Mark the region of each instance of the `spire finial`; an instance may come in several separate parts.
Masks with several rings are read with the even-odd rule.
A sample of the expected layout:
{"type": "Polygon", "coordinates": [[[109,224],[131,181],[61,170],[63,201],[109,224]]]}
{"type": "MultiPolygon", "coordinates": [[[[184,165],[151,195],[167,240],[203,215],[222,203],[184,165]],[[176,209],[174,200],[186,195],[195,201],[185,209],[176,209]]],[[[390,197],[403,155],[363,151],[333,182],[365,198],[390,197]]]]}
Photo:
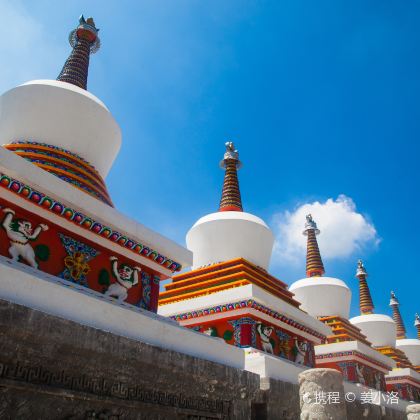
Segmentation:
{"type": "Polygon", "coordinates": [[[310,213],[306,217],[305,229],[303,233],[307,238],[307,245],[306,268],[306,273],[307,277],[322,276],[325,272],[317,241],[316,237],[320,232],[310,213]]]}
{"type": "Polygon", "coordinates": [[[96,27],[92,17],[85,19],[82,14],[79,19],[79,24],[76,29],[70,32],[69,37],[69,42],[73,49],[65,63],[57,79],[57,80],[70,83],[84,89],[87,89],[87,80],[90,54],[93,54],[100,49],[100,40],[98,36],[99,29],[96,27]]]}
{"type": "Polygon", "coordinates": [[[317,225],[313,219],[312,215],[311,214],[307,214],[306,217],[305,229],[303,233],[306,237],[308,230],[313,230],[317,236],[320,232],[320,231],[317,227],[317,225]]]}
{"type": "Polygon", "coordinates": [[[225,174],[222,195],[219,207],[219,211],[243,211],[239,186],[239,183],[237,175],[237,171],[242,165],[239,159],[239,153],[235,148],[233,142],[226,142],[225,145],[226,149],[223,160],[220,162],[220,166],[225,170],[225,174]]]}
{"type": "Polygon", "coordinates": [[[415,316],[414,326],[416,327],[417,331],[417,336],[420,341],[420,317],[418,313],[416,313],[415,316]]]}
{"type": "Polygon", "coordinates": [[[405,339],[406,337],[406,331],[401,314],[399,308],[399,302],[394,292],[392,290],[391,292],[391,297],[389,306],[390,305],[391,306],[393,313],[393,319],[396,325],[397,331],[397,339],[405,339]]]}
{"type": "Polygon", "coordinates": [[[368,275],[363,263],[364,262],[359,258],[357,265],[356,276],[359,280],[359,305],[360,311],[362,315],[367,314],[372,314],[374,307],[369,289],[366,278],[368,275]]]}

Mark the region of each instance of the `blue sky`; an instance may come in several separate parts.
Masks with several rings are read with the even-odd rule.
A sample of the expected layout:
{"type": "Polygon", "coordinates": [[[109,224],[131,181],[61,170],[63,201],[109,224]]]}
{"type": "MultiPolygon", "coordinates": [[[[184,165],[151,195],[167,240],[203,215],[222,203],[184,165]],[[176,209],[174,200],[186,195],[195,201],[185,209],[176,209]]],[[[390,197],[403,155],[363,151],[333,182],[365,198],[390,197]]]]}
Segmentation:
{"type": "Polygon", "coordinates": [[[29,79],[56,78],[70,50],[67,40],[68,32],[76,26],[78,15],[93,16],[100,30],[102,48],[91,60],[88,89],[105,102],[122,128],[124,145],[106,181],[117,208],[146,225],[183,244],[187,230],[201,215],[217,210],[224,173],[218,168],[226,139],[234,141],[244,165],[239,173],[244,209],[263,218],[277,235],[277,250],[273,256],[271,272],[289,284],[304,276],[304,256],[300,246],[294,248],[291,221],[305,205],[321,207],[327,243],[320,242],[327,274],[345,280],[353,291],[352,315],[357,315],[357,283],[354,274],[357,258],[362,257],[370,274],[369,282],[377,312],[391,314],[388,306],[390,289],[395,289],[409,334],[414,337],[414,312],[420,311],[419,294],[418,254],[419,175],[418,166],[420,127],[420,33],[418,22],[420,7],[418,2],[369,1],[224,1],[220,0],[81,1],[63,2],[43,1],[0,1],[3,24],[0,30],[0,52],[8,61],[0,71],[1,92],[29,79]],[[338,217],[337,208],[343,210],[357,228],[338,217]]]}

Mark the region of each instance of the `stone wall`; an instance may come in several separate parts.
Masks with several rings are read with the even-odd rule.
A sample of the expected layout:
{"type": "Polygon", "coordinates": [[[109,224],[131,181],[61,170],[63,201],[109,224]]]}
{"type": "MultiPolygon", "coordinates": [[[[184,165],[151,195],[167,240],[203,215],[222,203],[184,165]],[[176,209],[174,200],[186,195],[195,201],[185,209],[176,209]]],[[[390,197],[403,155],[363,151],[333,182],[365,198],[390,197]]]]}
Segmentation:
{"type": "MultiPolygon", "coordinates": [[[[157,347],[89,327],[0,299],[0,419],[64,419],[68,420],[97,419],[119,420],[134,419],[188,419],[192,420],[221,419],[299,419],[300,414],[298,385],[262,378],[255,374],[157,347]]],[[[382,418],[398,420],[406,417],[397,412],[384,414],[377,410],[363,417],[364,408],[354,403],[347,410],[349,419],[377,419],[382,418]]]]}

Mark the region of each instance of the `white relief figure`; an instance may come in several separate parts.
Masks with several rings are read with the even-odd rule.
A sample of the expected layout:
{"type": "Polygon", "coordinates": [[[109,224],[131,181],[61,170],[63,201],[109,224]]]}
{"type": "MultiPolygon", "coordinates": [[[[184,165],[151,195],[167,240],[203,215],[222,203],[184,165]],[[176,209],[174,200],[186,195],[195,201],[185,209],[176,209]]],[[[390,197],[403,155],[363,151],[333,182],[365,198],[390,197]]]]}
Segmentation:
{"type": "Polygon", "coordinates": [[[138,275],[140,271],[141,273],[141,268],[137,267],[132,267],[124,263],[118,266],[118,258],[114,256],[110,257],[112,272],[116,280],[116,282],[110,285],[108,289],[105,293],[106,296],[114,297],[120,302],[126,301],[128,294],[128,290],[137,284],[138,284],[138,275]]]}
{"type": "Polygon", "coordinates": [[[217,337],[217,331],[215,327],[210,327],[203,331],[204,334],[210,336],[217,337]]]}
{"type": "Polygon", "coordinates": [[[294,342],[296,355],[295,358],[295,363],[300,364],[304,364],[306,356],[307,350],[307,346],[306,342],[301,342],[303,343],[299,344],[297,337],[294,337],[294,342]]]}
{"type": "Polygon", "coordinates": [[[359,383],[363,385],[367,384],[366,383],[363,373],[364,369],[364,366],[357,363],[356,364],[355,366],[357,378],[359,383]]]}
{"type": "Polygon", "coordinates": [[[273,331],[273,328],[269,326],[265,326],[261,323],[257,323],[257,331],[260,337],[262,345],[263,350],[268,353],[274,354],[273,347],[270,341],[270,337],[273,331]]]}
{"type": "Polygon", "coordinates": [[[29,242],[36,240],[42,231],[48,231],[48,226],[44,224],[39,224],[37,227],[33,228],[31,222],[18,218],[14,218],[15,212],[14,210],[8,208],[4,208],[3,211],[6,215],[3,220],[2,225],[10,241],[9,253],[13,260],[17,261],[21,258],[34,268],[39,268],[35,258],[35,253],[29,242]]]}

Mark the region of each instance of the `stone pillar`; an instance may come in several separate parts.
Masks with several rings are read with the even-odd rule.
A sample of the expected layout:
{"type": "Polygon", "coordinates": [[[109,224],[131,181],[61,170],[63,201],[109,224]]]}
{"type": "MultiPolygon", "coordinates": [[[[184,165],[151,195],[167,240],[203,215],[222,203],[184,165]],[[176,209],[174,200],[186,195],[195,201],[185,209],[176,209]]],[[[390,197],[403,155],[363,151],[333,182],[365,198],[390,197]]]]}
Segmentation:
{"type": "Polygon", "coordinates": [[[317,368],[307,370],[299,374],[299,390],[301,414],[300,420],[347,420],[346,406],[344,397],[343,378],[342,373],[334,369],[324,368],[317,368]]]}
{"type": "Polygon", "coordinates": [[[407,420],[420,420],[420,404],[412,404],[408,406],[407,406],[406,410],[407,416],[407,420]]]}

